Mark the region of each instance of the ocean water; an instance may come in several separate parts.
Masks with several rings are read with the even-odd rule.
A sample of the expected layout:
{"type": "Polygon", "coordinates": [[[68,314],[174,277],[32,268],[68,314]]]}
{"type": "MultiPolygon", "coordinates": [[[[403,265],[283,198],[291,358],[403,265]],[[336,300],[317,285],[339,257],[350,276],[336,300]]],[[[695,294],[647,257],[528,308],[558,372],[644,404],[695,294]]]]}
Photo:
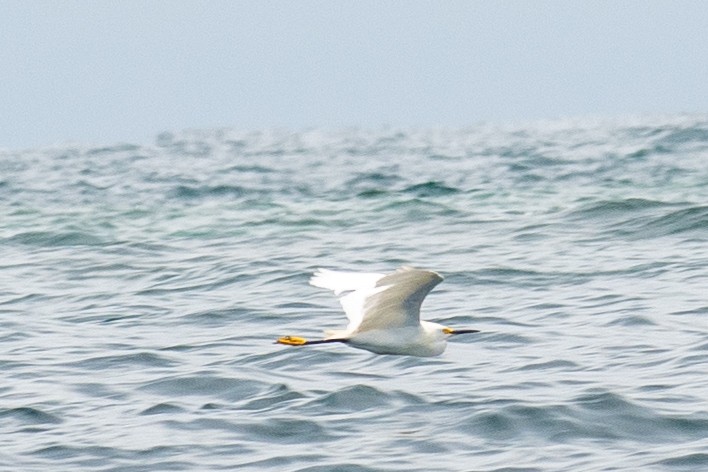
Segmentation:
{"type": "Polygon", "coordinates": [[[482,125],[461,129],[366,129],[244,132],[227,129],[162,133],[151,143],[80,145],[0,152],[0,470],[7,471],[536,471],[708,471],[708,116],[691,115],[603,120],[563,120],[504,126],[482,125]],[[453,338],[442,357],[428,358],[376,355],[342,345],[290,347],[272,343],[286,333],[318,338],[322,329],[342,328],[346,321],[333,294],[308,285],[309,274],[317,267],[386,272],[403,265],[432,269],[446,277],[423,304],[423,317],[453,326],[478,328],[482,333],[453,338]]]}

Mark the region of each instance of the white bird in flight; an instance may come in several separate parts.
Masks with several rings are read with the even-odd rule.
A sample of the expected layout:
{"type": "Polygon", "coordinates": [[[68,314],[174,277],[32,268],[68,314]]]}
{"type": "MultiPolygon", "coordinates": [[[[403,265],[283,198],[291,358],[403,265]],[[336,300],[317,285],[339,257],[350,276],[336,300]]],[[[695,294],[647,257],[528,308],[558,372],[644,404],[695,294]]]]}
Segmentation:
{"type": "Polygon", "coordinates": [[[420,320],[420,307],[427,294],[444,279],[435,272],[407,267],[403,267],[390,274],[341,272],[318,268],[310,280],[311,285],[332,290],[337,295],[349,321],[347,330],[326,331],[324,339],[311,341],[297,336],[285,336],[277,339],[276,343],[295,346],[340,342],[376,353],[419,356],[437,356],[444,352],[449,335],[480,332],[473,329],[452,329],[441,324],[420,320]]]}

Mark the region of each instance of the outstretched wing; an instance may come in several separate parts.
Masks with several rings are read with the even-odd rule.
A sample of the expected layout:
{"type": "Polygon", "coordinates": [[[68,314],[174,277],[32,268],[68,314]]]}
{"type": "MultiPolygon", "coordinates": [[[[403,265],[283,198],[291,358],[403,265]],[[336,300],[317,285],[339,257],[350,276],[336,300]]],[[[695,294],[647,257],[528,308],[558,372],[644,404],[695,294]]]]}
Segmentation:
{"type": "Polygon", "coordinates": [[[318,269],[310,280],[311,285],[332,290],[338,295],[349,292],[339,298],[349,321],[347,332],[381,329],[418,325],[420,321],[420,307],[427,294],[444,279],[435,272],[404,267],[391,274],[341,272],[322,269],[318,269]]]}
{"type": "Polygon", "coordinates": [[[424,299],[431,290],[444,279],[435,272],[407,267],[403,267],[395,272],[377,280],[375,288],[368,293],[365,300],[363,318],[357,329],[359,332],[371,330],[410,326],[418,326],[420,322],[420,308],[424,299]]]}
{"type": "Polygon", "coordinates": [[[334,271],[320,268],[315,272],[310,280],[310,284],[314,286],[331,290],[338,296],[348,292],[339,298],[341,304],[349,321],[347,331],[351,332],[359,326],[363,318],[365,301],[375,288],[377,281],[385,277],[385,274],[373,273],[359,273],[334,271]]]}

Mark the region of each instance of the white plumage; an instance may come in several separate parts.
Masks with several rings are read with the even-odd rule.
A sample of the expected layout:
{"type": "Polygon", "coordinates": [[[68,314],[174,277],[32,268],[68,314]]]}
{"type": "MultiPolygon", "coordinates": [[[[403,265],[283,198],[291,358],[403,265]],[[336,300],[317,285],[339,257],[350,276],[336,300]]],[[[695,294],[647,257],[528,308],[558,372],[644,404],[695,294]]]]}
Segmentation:
{"type": "Polygon", "coordinates": [[[444,279],[435,272],[407,267],[403,267],[390,274],[341,272],[319,268],[309,281],[314,286],[331,290],[337,295],[350,323],[345,330],[327,331],[324,340],[308,341],[303,338],[291,336],[282,337],[276,342],[291,345],[319,344],[329,342],[343,342],[355,347],[381,354],[402,354],[420,356],[433,356],[441,354],[445,350],[447,335],[454,334],[476,332],[476,330],[454,330],[439,324],[420,320],[420,308],[425,296],[444,279]]]}

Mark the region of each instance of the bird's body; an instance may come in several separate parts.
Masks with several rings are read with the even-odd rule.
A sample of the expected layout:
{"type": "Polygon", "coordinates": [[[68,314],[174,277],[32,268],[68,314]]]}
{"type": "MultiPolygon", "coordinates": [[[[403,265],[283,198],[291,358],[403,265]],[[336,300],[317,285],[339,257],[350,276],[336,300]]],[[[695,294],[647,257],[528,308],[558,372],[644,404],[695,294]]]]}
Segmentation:
{"type": "Polygon", "coordinates": [[[402,354],[426,357],[439,355],[445,350],[447,342],[442,325],[423,321],[420,326],[406,327],[363,331],[354,333],[347,338],[347,343],[352,346],[379,354],[402,354]]]}
{"type": "Polygon", "coordinates": [[[346,330],[328,331],[323,340],[309,341],[299,337],[287,336],[276,340],[280,344],[299,345],[341,342],[379,354],[394,354],[420,356],[437,356],[446,349],[446,339],[450,334],[470,333],[478,330],[453,330],[437,323],[420,320],[420,307],[427,294],[444,279],[439,274],[429,271],[404,267],[390,274],[342,272],[318,269],[310,280],[311,285],[332,290],[338,296],[350,323],[346,330]]]}

